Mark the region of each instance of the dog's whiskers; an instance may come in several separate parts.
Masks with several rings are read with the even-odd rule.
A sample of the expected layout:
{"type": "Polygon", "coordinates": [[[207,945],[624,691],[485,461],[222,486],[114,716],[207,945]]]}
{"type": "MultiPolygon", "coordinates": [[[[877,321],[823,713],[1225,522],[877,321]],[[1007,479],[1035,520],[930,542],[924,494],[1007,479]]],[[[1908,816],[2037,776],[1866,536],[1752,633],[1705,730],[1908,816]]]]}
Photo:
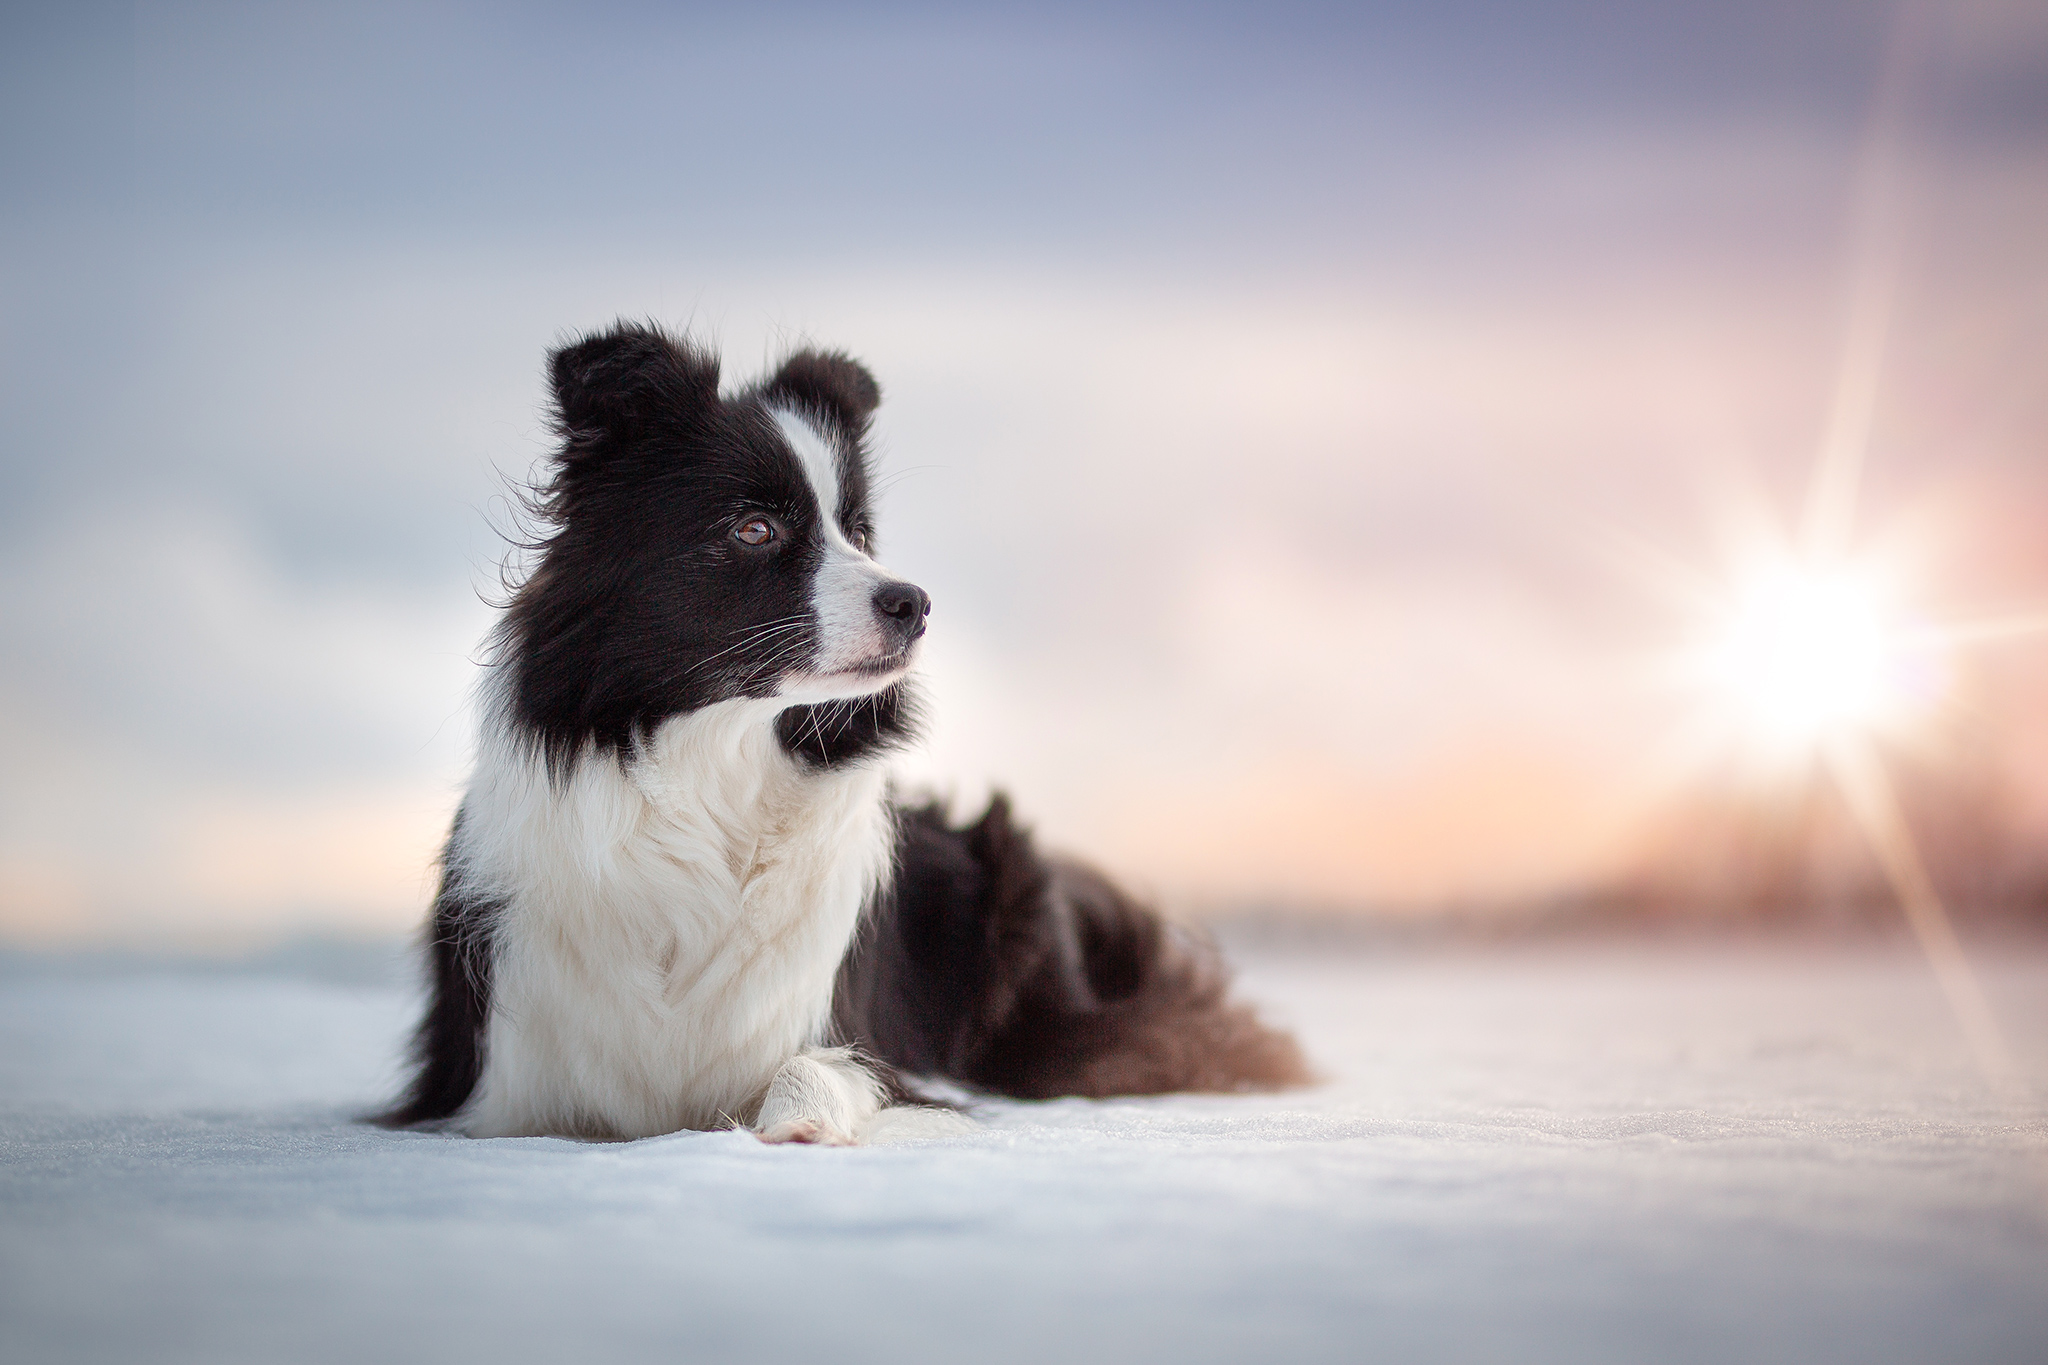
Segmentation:
{"type": "Polygon", "coordinates": [[[697,661],[686,672],[694,672],[727,655],[760,644],[777,635],[801,629],[809,622],[809,614],[805,613],[775,620],[749,629],[738,641],[697,661]]]}

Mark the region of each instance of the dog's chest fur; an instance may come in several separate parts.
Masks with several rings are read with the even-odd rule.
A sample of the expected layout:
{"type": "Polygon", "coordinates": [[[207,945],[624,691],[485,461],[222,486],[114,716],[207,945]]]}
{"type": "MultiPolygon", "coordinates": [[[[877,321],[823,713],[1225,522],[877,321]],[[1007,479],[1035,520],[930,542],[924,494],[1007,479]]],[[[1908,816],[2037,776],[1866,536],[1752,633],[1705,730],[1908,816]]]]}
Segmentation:
{"type": "Polygon", "coordinates": [[[571,1132],[620,1139],[748,1121],[778,1066],[825,1033],[837,970],[865,905],[889,869],[894,833],[883,773],[865,765],[829,771],[801,765],[777,741],[773,720],[787,702],[740,699],[703,708],[665,723],[629,763],[588,755],[551,784],[540,761],[491,725],[452,854],[469,884],[502,905],[493,934],[493,1006],[487,1029],[485,1070],[462,1127],[478,1136],[571,1132]]]}

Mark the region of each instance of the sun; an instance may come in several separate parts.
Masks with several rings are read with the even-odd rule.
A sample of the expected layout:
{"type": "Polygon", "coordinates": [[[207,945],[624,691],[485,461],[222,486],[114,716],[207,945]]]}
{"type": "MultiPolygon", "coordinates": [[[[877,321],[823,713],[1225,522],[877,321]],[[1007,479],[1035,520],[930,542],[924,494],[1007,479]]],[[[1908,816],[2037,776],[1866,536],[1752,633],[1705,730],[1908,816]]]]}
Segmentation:
{"type": "Polygon", "coordinates": [[[1787,560],[1745,574],[1699,655],[1705,680],[1728,702],[1745,729],[1775,747],[1808,747],[1847,732],[1863,732],[1905,719],[1917,706],[1912,674],[1897,610],[1880,574],[1846,567],[1814,567],[1787,560]]]}
{"type": "Polygon", "coordinates": [[[1733,760],[1748,779],[1769,783],[1801,776],[1845,743],[1920,750],[1939,744],[1958,675],[1960,649],[1983,633],[2006,634],[2007,621],[1958,624],[1929,619],[1914,588],[1932,548],[1921,537],[1895,532],[1834,554],[1816,553],[1764,522],[1754,521],[1728,532],[1727,555],[1718,570],[1671,575],[1685,623],[1663,666],[1663,676],[1692,699],[1692,713],[1671,760],[1688,771],[1733,760]]]}

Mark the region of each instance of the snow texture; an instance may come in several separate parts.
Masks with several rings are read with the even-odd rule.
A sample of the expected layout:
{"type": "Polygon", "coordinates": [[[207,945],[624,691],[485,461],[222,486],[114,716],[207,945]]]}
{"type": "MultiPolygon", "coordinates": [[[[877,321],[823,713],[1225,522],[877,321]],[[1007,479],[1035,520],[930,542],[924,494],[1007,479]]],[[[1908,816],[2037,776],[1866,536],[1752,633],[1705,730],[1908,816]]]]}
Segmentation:
{"type": "Polygon", "coordinates": [[[1293,1095],[988,1104],[968,1136],[856,1150],[766,1146],[741,1133],[686,1134],[621,1144],[382,1133],[349,1118],[392,1092],[410,991],[297,976],[14,961],[0,975],[0,1311],[9,1361],[694,1360],[1848,1362],[2048,1361],[2048,949],[2007,949],[1986,961],[1986,985],[2023,1058],[2022,1084],[1997,1090],[1977,1078],[1923,966],[1905,949],[1779,947],[1253,954],[1244,987],[1300,1033],[1330,1082],[1293,1095]]]}

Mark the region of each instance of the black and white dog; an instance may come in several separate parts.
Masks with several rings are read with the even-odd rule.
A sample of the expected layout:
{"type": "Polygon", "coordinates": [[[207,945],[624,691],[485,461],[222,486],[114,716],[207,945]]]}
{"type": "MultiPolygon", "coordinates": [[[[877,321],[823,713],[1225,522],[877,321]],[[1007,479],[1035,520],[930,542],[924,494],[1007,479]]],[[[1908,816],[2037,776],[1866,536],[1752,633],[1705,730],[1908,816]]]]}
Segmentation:
{"type": "Polygon", "coordinates": [[[873,559],[866,432],[880,392],[866,369],[842,354],[800,351],[755,386],[721,396],[716,358],[654,327],[620,324],[553,353],[550,372],[562,445],[536,504],[547,528],[537,561],[494,633],[474,776],[452,826],[429,935],[433,996],[416,1041],[417,1075],[385,1124],[445,1121],[472,1135],[555,1134],[615,1139],[744,1124],[769,1141],[860,1142],[915,1100],[899,1072],[1025,1097],[1271,1087],[1307,1079],[1296,1044],[1228,1000],[1219,962],[1087,868],[1037,855],[999,797],[974,825],[952,829],[938,806],[902,810],[892,802],[884,761],[917,727],[910,677],[930,602],[873,559]]]}

